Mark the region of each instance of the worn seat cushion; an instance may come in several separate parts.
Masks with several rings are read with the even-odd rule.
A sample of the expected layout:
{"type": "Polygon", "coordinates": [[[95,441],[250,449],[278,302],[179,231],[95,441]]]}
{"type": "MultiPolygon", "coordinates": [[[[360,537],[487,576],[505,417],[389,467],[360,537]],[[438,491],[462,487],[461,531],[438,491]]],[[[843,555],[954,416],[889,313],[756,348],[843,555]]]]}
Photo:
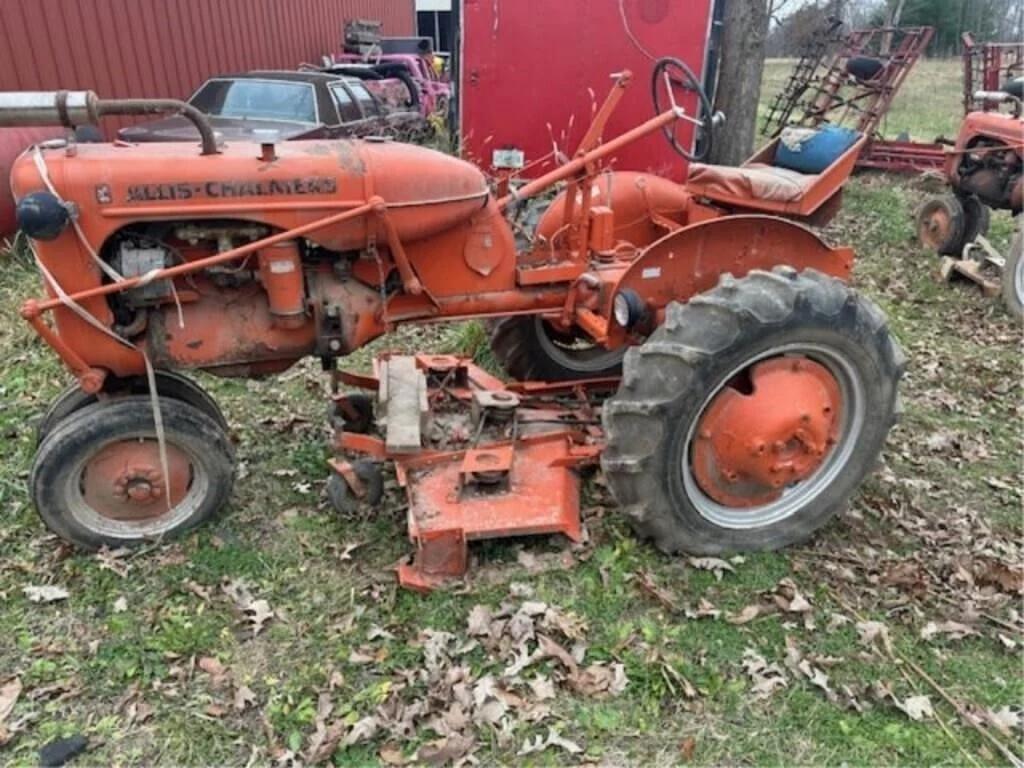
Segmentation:
{"type": "Polygon", "coordinates": [[[755,204],[757,200],[784,203],[798,202],[807,193],[817,176],[759,163],[751,163],[742,167],[696,164],[691,164],[688,183],[713,199],[718,195],[730,198],[748,198],[755,204]]]}

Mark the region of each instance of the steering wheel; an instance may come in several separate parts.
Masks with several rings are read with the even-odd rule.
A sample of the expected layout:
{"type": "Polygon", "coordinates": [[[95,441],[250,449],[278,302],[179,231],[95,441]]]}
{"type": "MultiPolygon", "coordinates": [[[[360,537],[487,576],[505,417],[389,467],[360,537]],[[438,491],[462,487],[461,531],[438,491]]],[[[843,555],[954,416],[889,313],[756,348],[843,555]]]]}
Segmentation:
{"type": "Polygon", "coordinates": [[[676,58],[666,57],[658,60],[655,65],[652,78],[652,95],[655,113],[660,114],[677,106],[675,95],[677,89],[694,92],[698,95],[700,104],[699,116],[695,119],[688,116],[679,118],[697,126],[698,132],[695,151],[691,153],[681,143],[677,135],[678,120],[664,127],[663,130],[669,143],[676,152],[691,162],[702,162],[709,154],[712,147],[713,130],[716,124],[716,118],[712,104],[701,82],[686,63],[676,58]]]}

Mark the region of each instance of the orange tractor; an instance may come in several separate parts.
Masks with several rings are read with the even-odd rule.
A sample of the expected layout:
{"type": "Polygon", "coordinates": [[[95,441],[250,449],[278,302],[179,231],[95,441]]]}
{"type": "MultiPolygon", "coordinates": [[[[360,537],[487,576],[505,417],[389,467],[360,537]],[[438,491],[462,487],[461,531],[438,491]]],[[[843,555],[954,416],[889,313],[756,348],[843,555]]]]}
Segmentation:
{"type": "Polygon", "coordinates": [[[716,553],[777,548],[806,538],[838,512],[873,466],[894,420],[903,356],[877,306],[847,286],[853,251],[828,245],[797,220],[837,200],[844,177],[809,178],[800,196],[781,203],[742,192],[757,170],[702,168],[731,191],[718,202],[711,186],[687,187],[650,174],[614,170],[604,162],[633,140],[663,131],[681,154],[698,161],[674,136],[680,120],[698,124],[709,145],[715,121],[698,79],[678,60],[662,60],[655,70],[656,117],[624,134],[603,142],[602,131],[631,77],[621,74],[573,158],[549,174],[497,197],[476,167],[432,150],[375,140],[221,144],[200,115],[176,101],[102,101],[90,92],[0,95],[0,123],[81,125],[111,114],[177,112],[194,120],[202,142],[146,145],[47,143],[27,151],[11,173],[20,226],[32,243],[49,296],[25,303],[22,315],[78,378],[44,416],[30,482],[34,502],[49,528],[84,548],[121,545],[182,533],[210,517],[229,501],[234,455],[223,417],[209,395],[177,371],[200,370],[223,376],[266,377],[314,354],[332,374],[336,453],[327,493],[340,510],[381,498],[381,464],[391,461],[409,502],[409,533],[417,551],[399,574],[404,585],[424,590],[465,572],[470,540],[555,532],[580,536],[579,469],[600,463],[614,496],[637,531],[666,552],[716,553]],[[517,382],[506,383],[459,357],[382,355],[370,376],[337,370],[337,361],[400,324],[487,319],[496,355],[517,382]],[[519,252],[513,226],[536,195],[565,183],[519,252]],[[701,114],[689,115],[673,99],[680,86],[700,93],[701,114]]]}
{"type": "Polygon", "coordinates": [[[992,210],[1007,210],[1019,221],[1024,202],[1024,77],[1018,77],[1004,84],[1002,90],[980,91],[972,95],[981,108],[966,115],[954,146],[947,151],[944,171],[952,193],[928,200],[917,214],[917,234],[921,243],[944,257],[942,271],[947,276],[955,272],[980,284],[987,293],[1001,292],[1006,309],[1018,319],[1024,319],[1024,261],[1019,223],[1007,257],[1003,259],[985,240],[992,210]],[[990,261],[1002,272],[1001,286],[987,279],[983,266],[990,261]],[[1010,105],[1010,112],[997,111],[1002,104],[1010,105]]]}

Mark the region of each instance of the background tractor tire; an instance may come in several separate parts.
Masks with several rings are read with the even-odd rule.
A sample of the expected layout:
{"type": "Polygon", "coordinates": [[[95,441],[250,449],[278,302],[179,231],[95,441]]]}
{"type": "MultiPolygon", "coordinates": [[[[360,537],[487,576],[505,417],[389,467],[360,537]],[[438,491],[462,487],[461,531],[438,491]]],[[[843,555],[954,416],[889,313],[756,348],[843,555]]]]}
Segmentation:
{"type": "MultiPolygon", "coordinates": [[[[158,396],[187,403],[206,413],[225,431],[229,429],[227,421],[215,400],[195,382],[180,374],[169,371],[155,371],[158,396]]],[[[51,404],[38,424],[36,430],[37,445],[41,443],[60,422],[75,412],[100,401],[97,395],[84,392],[78,385],[74,384],[65,389],[51,404]]],[[[149,389],[146,377],[131,378],[111,381],[105,394],[110,398],[138,395],[148,395],[149,389]]]]}
{"type": "Polygon", "coordinates": [[[65,540],[86,549],[126,546],[179,535],[197,526],[220,510],[231,496],[234,474],[234,451],[226,432],[207,413],[183,401],[162,398],[161,407],[171,478],[163,477],[150,399],[143,395],[89,404],[61,421],[44,439],[37,452],[30,479],[30,491],[37,510],[48,527],[65,540]]]}
{"type": "Polygon", "coordinates": [[[1024,320],[1024,253],[1024,232],[1018,230],[1011,244],[1002,275],[1002,296],[1004,304],[1009,312],[1018,320],[1024,320]]]}
{"type": "Polygon", "coordinates": [[[604,403],[603,419],[608,441],[601,462],[609,487],[637,533],[668,553],[716,554],[743,551],[774,550],[806,539],[838,512],[874,466],[896,416],[897,388],[905,366],[903,352],[890,334],[882,311],[840,281],[810,269],[802,273],[780,266],[771,272],[755,271],[739,280],[725,274],[716,288],[683,304],[670,304],[665,323],[642,346],[631,348],[625,358],[623,382],[617,394],[604,403]],[[826,366],[843,393],[836,440],[807,479],[788,487],[778,500],[750,508],[737,508],[714,501],[692,480],[696,474],[688,459],[697,453],[697,440],[709,438],[706,428],[698,437],[696,430],[711,403],[729,388],[741,387],[739,372],[774,359],[790,364],[790,357],[826,366]]]}
{"type": "Polygon", "coordinates": [[[964,213],[964,236],[958,252],[962,253],[964,246],[975,241],[980,236],[986,236],[989,232],[991,221],[991,210],[976,196],[958,197],[964,213]]]}
{"type": "Polygon", "coordinates": [[[490,346],[495,357],[510,376],[520,381],[564,381],[619,376],[625,349],[610,350],[556,332],[538,316],[523,315],[506,318],[489,323],[490,346]]]}
{"type": "Polygon", "coordinates": [[[968,228],[967,215],[960,199],[953,195],[946,195],[928,200],[918,212],[916,226],[918,238],[923,245],[939,254],[959,258],[967,241],[968,228]]]}

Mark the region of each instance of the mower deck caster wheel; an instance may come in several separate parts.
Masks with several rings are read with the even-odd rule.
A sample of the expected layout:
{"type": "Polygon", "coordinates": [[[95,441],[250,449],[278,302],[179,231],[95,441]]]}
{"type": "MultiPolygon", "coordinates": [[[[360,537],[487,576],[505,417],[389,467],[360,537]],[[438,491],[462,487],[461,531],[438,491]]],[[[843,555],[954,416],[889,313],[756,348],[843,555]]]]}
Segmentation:
{"type": "Polygon", "coordinates": [[[327,480],[326,490],[329,501],[336,512],[343,517],[352,517],[358,514],[361,508],[377,506],[383,497],[383,475],[378,465],[372,461],[362,460],[352,463],[352,469],[362,485],[362,497],[354,491],[345,477],[335,471],[327,480]]]}
{"type": "Polygon", "coordinates": [[[86,405],[57,424],[39,446],[31,473],[30,488],[34,504],[47,526],[65,540],[86,549],[127,546],[178,535],[205,521],[220,510],[230,498],[234,474],[234,450],[224,429],[204,411],[188,403],[166,397],[160,398],[163,450],[155,424],[152,404],[148,396],[127,396],[86,405]]]}
{"type": "Polygon", "coordinates": [[[375,397],[362,393],[354,393],[346,396],[348,411],[338,403],[331,402],[330,407],[329,418],[331,423],[347,432],[358,434],[367,434],[374,423],[374,417],[375,397]]]}

